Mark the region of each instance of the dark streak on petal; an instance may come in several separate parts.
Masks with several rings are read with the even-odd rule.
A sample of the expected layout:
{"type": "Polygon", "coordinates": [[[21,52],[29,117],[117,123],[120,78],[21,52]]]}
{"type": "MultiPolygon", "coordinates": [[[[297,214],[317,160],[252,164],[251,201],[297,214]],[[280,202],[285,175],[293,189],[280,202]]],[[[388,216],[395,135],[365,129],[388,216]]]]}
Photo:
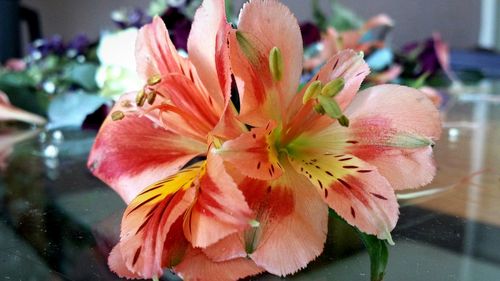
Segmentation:
{"type": "Polygon", "coordinates": [[[146,204],[160,196],[162,195],[160,194],[158,194],[142,202],[127,213],[127,217],[129,215],[136,210],[146,204]]]}
{"type": "Polygon", "coordinates": [[[352,186],[348,183],[342,179],[340,178],[336,179],[343,185],[349,189],[352,189],[352,186]]]}
{"type": "Polygon", "coordinates": [[[375,193],[371,193],[372,195],[378,198],[383,200],[387,200],[387,198],[379,194],[375,193]]]}
{"type": "Polygon", "coordinates": [[[347,161],[352,159],[352,157],[349,157],[345,158],[339,159],[339,161],[347,161]]]}
{"type": "Polygon", "coordinates": [[[134,255],[133,261],[132,265],[134,266],[138,260],[140,254],[142,249],[142,247],[139,247],[136,251],[134,255]]]}

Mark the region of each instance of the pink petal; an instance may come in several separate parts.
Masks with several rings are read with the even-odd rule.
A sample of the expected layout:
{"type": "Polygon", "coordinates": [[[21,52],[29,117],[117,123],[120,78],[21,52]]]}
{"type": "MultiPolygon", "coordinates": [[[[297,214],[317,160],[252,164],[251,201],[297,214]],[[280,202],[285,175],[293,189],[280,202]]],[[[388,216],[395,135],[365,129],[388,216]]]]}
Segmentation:
{"type": "Polygon", "coordinates": [[[344,79],[345,84],[343,90],[338,93],[335,99],[341,108],[345,109],[352,100],[359,89],[364,79],[369,74],[369,69],[367,64],[359,54],[351,50],[346,50],[338,53],[330,59],[302,90],[300,94],[296,95],[288,111],[288,119],[290,124],[286,125],[291,129],[287,133],[288,137],[291,138],[303,133],[305,130],[314,131],[320,130],[336,121],[326,116],[316,113],[313,109],[311,101],[303,106],[302,98],[310,84],[315,81],[321,81],[324,85],[333,80],[340,78],[344,79]]]}
{"type": "Polygon", "coordinates": [[[0,121],[12,121],[10,120],[20,121],[37,125],[42,125],[46,123],[46,121],[44,118],[32,113],[22,110],[11,105],[9,100],[6,94],[0,91],[0,121]]]}
{"type": "Polygon", "coordinates": [[[374,73],[368,77],[369,81],[373,82],[376,84],[384,84],[394,80],[401,74],[403,70],[401,66],[396,64],[395,64],[391,66],[390,65],[389,69],[379,73],[374,73]]]}
{"type": "Polygon", "coordinates": [[[315,191],[313,186],[303,177],[295,173],[292,167],[288,166],[285,173],[279,180],[268,183],[261,184],[256,180],[252,180],[240,186],[252,209],[256,211],[256,220],[261,224],[257,227],[247,230],[244,235],[245,247],[251,258],[256,264],[272,274],[283,276],[292,274],[303,268],[323,251],[324,243],[326,239],[327,225],[327,207],[315,191]]]}
{"type": "Polygon", "coordinates": [[[399,189],[416,187],[430,183],[435,173],[435,167],[432,159],[431,146],[434,140],[438,139],[441,132],[441,125],[439,113],[436,108],[420,91],[406,87],[394,85],[383,85],[373,87],[358,93],[352,103],[347,109],[345,113],[351,122],[349,128],[340,127],[337,123],[325,130],[314,133],[314,143],[319,147],[328,148],[330,153],[339,154],[350,153],[376,167],[381,175],[388,179],[394,189],[399,189]]]}
{"type": "Polygon", "coordinates": [[[173,73],[181,73],[182,66],[186,63],[184,59],[178,55],[175,47],[170,39],[168,32],[164,23],[160,17],[156,16],[151,24],[147,24],[140,29],[136,43],[136,58],[137,70],[140,77],[145,80],[155,75],[173,73]]]}
{"type": "Polygon", "coordinates": [[[227,33],[229,32],[230,26],[226,21],[224,0],[205,0],[198,10],[195,15],[188,41],[188,46],[189,58],[197,70],[198,74],[206,89],[214,99],[221,111],[224,106],[225,101],[229,99],[231,82],[227,41],[227,33]]]}
{"type": "MultiPolygon", "coordinates": [[[[138,195],[130,204],[123,215],[119,247],[123,261],[128,270],[144,278],[149,278],[162,275],[163,268],[173,266],[180,262],[188,245],[183,233],[183,215],[193,202],[196,190],[195,188],[190,188],[203,169],[203,165],[195,164],[168,178],[151,185],[138,195]]],[[[116,264],[122,262],[114,256],[114,260],[110,260],[110,264],[116,264]]]]}
{"type": "Polygon", "coordinates": [[[223,262],[212,262],[201,250],[190,247],[183,262],[174,268],[175,272],[177,272],[181,278],[185,280],[224,281],[231,281],[236,280],[261,273],[263,270],[257,266],[256,266],[254,262],[245,258],[239,258],[230,260],[223,262]]]}
{"type": "Polygon", "coordinates": [[[359,143],[351,143],[347,149],[351,153],[372,164],[377,166],[380,173],[390,181],[394,188],[398,189],[418,187],[429,183],[435,174],[435,170],[430,145],[433,141],[438,139],[441,133],[441,122],[439,112],[429,99],[419,91],[411,88],[394,85],[383,85],[370,88],[359,93],[346,111],[346,115],[351,119],[352,123],[350,130],[352,134],[352,139],[359,143]]]}
{"type": "Polygon", "coordinates": [[[134,95],[130,94],[122,97],[117,103],[111,112],[122,111],[127,115],[122,120],[112,121],[110,115],[104,122],[97,136],[88,160],[88,166],[95,175],[108,184],[127,202],[131,201],[143,188],[178,171],[185,163],[197,155],[206,151],[206,145],[195,140],[172,133],[158,126],[145,116],[138,115],[135,106],[134,95]]]}
{"type": "MultiPolygon", "coordinates": [[[[214,105],[209,95],[205,97],[203,93],[189,77],[182,75],[169,75],[163,77],[161,82],[155,86],[155,90],[166,96],[170,104],[177,108],[177,110],[185,114],[180,114],[176,113],[175,117],[180,117],[184,119],[185,125],[184,127],[189,127],[194,134],[198,135],[200,139],[206,139],[207,134],[215,127],[220,117],[220,114],[214,106],[214,105]]],[[[169,128],[177,120],[169,117],[171,115],[167,115],[162,119],[169,128]]]]}
{"type": "Polygon", "coordinates": [[[287,95],[284,99],[285,104],[293,97],[297,90],[302,69],[302,59],[303,53],[301,32],[296,18],[286,6],[277,1],[252,1],[244,5],[239,18],[238,30],[247,33],[252,34],[255,38],[259,38],[263,45],[265,54],[268,55],[270,51],[273,47],[279,47],[284,61],[284,73],[283,78],[279,83],[282,94],[287,95]]]}
{"type": "Polygon", "coordinates": [[[111,270],[111,271],[115,272],[118,276],[122,278],[133,279],[142,279],[142,276],[139,275],[135,273],[128,269],[123,258],[120,244],[117,244],[112,250],[108,258],[108,265],[111,270]]]}
{"type": "Polygon", "coordinates": [[[371,18],[364,24],[362,29],[367,31],[376,28],[380,26],[393,26],[394,24],[393,20],[387,15],[385,14],[380,14],[371,18]]]}
{"type": "Polygon", "coordinates": [[[255,128],[248,132],[234,139],[225,142],[222,147],[218,152],[224,160],[229,162],[235,166],[242,174],[250,177],[264,180],[275,179],[280,177],[282,173],[282,167],[278,160],[278,154],[274,147],[275,137],[271,134],[275,128],[274,124],[270,123],[264,128],[255,128]]]}
{"type": "Polygon", "coordinates": [[[396,224],[398,216],[398,204],[393,190],[387,180],[377,172],[376,168],[350,154],[332,154],[324,150],[319,149],[315,152],[307,151],[301,151],[298,157],[291,159],[295,169],[309,179],[311,183],[315,185],[317,190],[327,203],[333,209],[350,224],[366,233],[376,235],[381,239],[390,239],[390,232],[396,224]]]}
{"type": "Polygon", "coordinates": [[[269,116],[277,116],[272,111],[282,114],[279,105],[285,109],[297,91],[302,68],[302,58],[303,54],[301,33],[296,19],[287,7],[277,1],[252,1],[244,5],[239,17],[238,31],[241,38],[237,39],[234,33],[230,36],[231,62],[233,70],[241,95],[241,115],[246,117],[246,122],[255,124],[259,122],[256,110],[260,110],[263,104],[267,104],[263,112],[269,116]],[[280,49],[284,64],[282,77],[280,81],[273,81],[269,69],[269,53],[274,46],[280,49]],[[249,60],[248,55],[243,54],[241,48],[246,49],[246,52],[254,53],[253,58],[249,60]],[[250,44],[241,46],[242,39],[250,44]],[[274,87],[274,91],[269,90],[274,87]]]}
{"type": "Polygon", "coordinates": [[[294,172],[292,167],[288,166],[285,174],[279,180],[271,182],[262,181],[248,178],[242,182],[240,186],[251,207],[256,212],[259,225],[247,230],[243,233],[231,235],[204,250],[208,257],[216,261],[223,261],[248,256],[260,267],[273,274],[282,276],[292,274],[305,266],[322,252],[327,233],[327,208],[310,183],[305,178],[294,172]]]}
{"type": "Polygon", "coordinates": [[[233,233],[243,230],[247,228],[252,217],[252,212],[247,204],[243,195],[233,180],[225,171],[222,159],[218,155],[210,153],[207,160],[207,172],[201,177],[199,190],[196,201],[188,214],[185,218],[184,227],[184,232],[187,238],[194,247],[200,247],[204,248],[233,233]]]}
{"type": "Polygon", "coordinates": [[[442,40],[441,35],[438,33],[434,33],[433,36],[434,46],[437,58],[441,66],[444,71],[449,77],[451,79],[457,79],[453,73],[452,73],[450,65],[450,52],[448,44],[442,40]]]}

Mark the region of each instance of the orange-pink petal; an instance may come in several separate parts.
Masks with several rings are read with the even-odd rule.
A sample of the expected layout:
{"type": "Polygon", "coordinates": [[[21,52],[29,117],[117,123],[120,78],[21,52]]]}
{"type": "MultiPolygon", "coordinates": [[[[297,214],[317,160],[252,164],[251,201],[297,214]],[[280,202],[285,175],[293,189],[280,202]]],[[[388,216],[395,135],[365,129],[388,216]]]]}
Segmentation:
{"type": "Polygon", "coordinates": [[[257,227],[247,230],[244,234],[245,247],[248,254],[255,263],[270,273],[281,276],[292,274],[303,268],[323,251],[324,243],[326,239],[327,225],[327,207],[307,179],[294,172],[292,166],[286,166],[287,172],[278,180],[268,183],[259,184],[258,180],[252,180],[240,186],[252,209],[256,211],[256,220],[261,224],[257,227]]]}
{"type": "Polygon", "coordinates": [[[282,167],[278,160],[278,152],[276,151],[274,143],[275,139],[273,132],[276,127],[274,123],[269,123],[264,128],[254,128],[249,132],[241,134],[240,136],[224,143],[217,153],[221,155],[223,159],[236,167],[241,174],[254,178],[264,180],[275,179],[280,177],[282,173],[282,167]]]}
{"type": "Polygon", "coordinates": [[[406,87],[394,85],[383,85],[370,88],[359,93],[346,111],[346,115],[351,119],[352,125],[349,129],[348,137],[351,142],[347,144],[346,151],[376,166],[381,174],[389,180],[395,189],[412,188],[421,186],[429,183],[435,175],[435,167],[432,157],[432,147],[433,141],[438,139],[441,133],[441,122],[439,112],[430,100],[420,91],[406,87]]]}
{"type": "Polygon", "coordinates": [[[122,120],[113,121],[109,115],[101,127],[88,159],[88,166],[95,175],[108,184],[128,203],[145,187],[178,171],[184,164],[197,155],[206,152],[206,145],[198,141],[172,133],[155,123],[145,115],[141,115],[136,109],[134,94],[122,96],[113,109],[111,113],[119,111],[123,112],[125,116],[122,120]]]}
{"type": "MultiPolygon", "coordinates": [[[[181,261],[188,244],[184,236],[182,227],[183,221],[182,216],[193,202],[196,189],[190,188],[204,168],[203,164],[195,164],[168,178],[149,186],[134,199],[127,208],[122,218],[120,241],[118,245],[122,260],[129,271],[144,278],[151,278],[155,276],[161,276],[164,268],[176,265],[181,261]]],[[[122,262],[115,256],[109,256],[117,260],[109,262],[117,263],[122,262]]]]}
{"type": "Polygon", "coordinates": [[[145,81],[149,78],[155,75],[163,75],[171,73],[182,73],[181,69],[186,62],[177,52],[175,47],[170,39],[168,31],[163,21],[160,17],[154,17],[152,23],[144,26],[140,29],[136,43],[136,57],[137,71],[140,77],[145,81]]]}
{"type": "Polygon", "coordinates": [[[267,119],[281,120],[291,100],[296,94],[302,69],[302,40],[297,20],[285,6],[277,1],[267,1],[255,0],[244,5],[240,15],[238,30],[231,32],[229,37],[230,47],[230,56],[232,68],[240,92],[241,108],[241,119],[248,123],[256,126],[265,124],[267,119]],[[273,79],[269,65],[270,52],[274,47],[278,48],[281,55],[283,64],[280,68],[280,79],[273,79]]]}
{"type": "Polygon", "coordinates": [[[350,224],[366,233],[376,235],[381,239],[390,239],[390,232],[396,224],[398,217],[398,204],[393,189],[387,180],[379,174],[376,168],[350,154],[334,154],[324,151],[318,150],[314,152],[303,151],[295,158],[291,158],[292,164],[296,170],[309,179],[325,202],[350,224]]]}
{"type": "Polygon", "coordinates": [[[264,271],[260,268],[251,260],[244,258],[237,258],[222,262],[215,262],[209,259],[200,249],[190,248],[187,253],[183,262],[176,266],[173,270],[184,280],[223,281],[232,281],[241,279],[250,276],[256,275],[264,271]]]}
{"type": "Polygon", "coordinates": [[[205,0],[195,14],[188,42],[189,59],[197,70],[200,79],[221,112],[230,96],[231,78],[229,67],[229,59],[227,41],[227,37],[230,27],[226,20],[224,0],[205,0]]]}
{"type": "Polygon", "coordinates": [[[200,178],[199,185],[199,189],[196,200],[185,217],[184,224],[184,232],[187,238],[194,247],[200,247],[204,248],[233,233],[244,230],[249,227],[249,223],[252,218],[252,212],[247,204],[243,195],[229,174],[225,173],[225,168],[222,159],[217,154],[209,153],[207,161],[207,172],[200,178]]]}

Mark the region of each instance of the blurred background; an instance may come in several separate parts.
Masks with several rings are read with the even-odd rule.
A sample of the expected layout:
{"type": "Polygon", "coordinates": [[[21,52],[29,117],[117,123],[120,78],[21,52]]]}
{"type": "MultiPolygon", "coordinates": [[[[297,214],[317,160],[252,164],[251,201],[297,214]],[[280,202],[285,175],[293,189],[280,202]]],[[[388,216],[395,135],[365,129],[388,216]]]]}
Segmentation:
{"type": "MultiPolygon", "coordinates": [[[[419,1],[407,0],[380,0],[376,1],[354,0],[339,0],[365,19],[382,12],[391,16],[394,20],[396,25],[392,34],[392,40],[395,46],[399,46],[408,41],[425,38],[435,31],[439,31],[443,37],[453,48],[470,48],[478,46],[491,48],[495,46],[495,37],[500,37],[500,28],[495,29],[500,23],[495,14],[500,8],[495,0],[423,0],[419,1]]],[[[149,1],[143,0],[97,0],[75,1],[45,0],[0,0],[2,12],[8,7],[18,3],[37,12],[40,20],[40,29],[43,35],[59,34],[68,39],[78,33],[84,32],[92,38],[97,38],[104,27],[112,28],[113,24],[109,19],[110,11],[123,7],[137,7],[144,8],[149,5],[149,1]]],[[[308,0],[285,0],[284,2],[292,9],[300,20],[307,20],[312,18],[312,10],[308,0]]],[[[22,25],[24,47],[28,40],[27,33],[27,25],[22,25]]],[[[244,0],[235,0],[235,9],[240,8],[244,0]]],[[[321,5],[328,11],[328,0],[322,0],[321,5]]],[[[500,42],[497,42],[496,47],[500,47],[500,42]]]]}

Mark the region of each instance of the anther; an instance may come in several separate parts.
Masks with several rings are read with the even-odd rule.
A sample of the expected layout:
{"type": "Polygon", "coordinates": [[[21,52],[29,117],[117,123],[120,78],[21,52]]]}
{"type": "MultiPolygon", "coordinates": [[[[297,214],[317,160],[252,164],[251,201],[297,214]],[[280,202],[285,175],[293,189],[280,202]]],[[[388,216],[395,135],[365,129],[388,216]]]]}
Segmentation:
{"type": "Polygon", "coordinates": [[[159,83],[160,81],[161,83],[161,76],[159,75],[154,75],[149,78],[148,77],[147,83],[149,86],[153,86],[159,83]]]}
{"type": "Polygon", "coordinates": [[[122,120],[125,116],[125,114],[121,111],[114,111],[111,115],[111,119],[114,121],[122,120]]]}
{"type": "Polygon", "coordinates": [[[273,47],[270,52],[269,55],[269,66],[272,76],[275,81],[279,81],[282,79],[284,68],[283,60],[281,52],[278,47],[273,47]]]}
{"type": "Polygon", "coordinates": [[[311,83],[306,90],[303,97],[303,104],[306,104],[308,101],[317,97],[321,91],[322,87],[322,85],[321,81],[315,81],[311,83]]]}
{"type": "Polygon", "coordinates": [[[155,91],[150,92],[147,96],[147,100],[150,105],[152,105],[154,102],[156,98],[157,94],[155,91]]]}
{"type": "Polygon", "coordinates": [[[142,107],[144,104],[146,100],[146,96],[144,90],[140,90],[142,91],[139,91],[136,97],[136,102],[137,106],[142,107]]]}
{"type": "Polygon", "coordinates": [[[331,81],[324,86],[321,91],[321,95],[328,97],[333,97],[335,96],[342,91],[345,85],[345,80],[342,78],[338,78],[336,79],[331,81]]]}
{"type": "Polygon", "coordinates": [[[334,119],[338,119],[342,117],[342,112],[339,106],[336,101],[332,98],[327,97],[320,94],[317,98],[319,103],[323,108],[326,114],[330,117],[334,119]]]}
{"type": "Polygon", "coordinates": [[[348,118],[344,115],[342,115],[338,120],[339,124],[344,127],[349,127],[349,123],[350,123],[348,118]]]}

